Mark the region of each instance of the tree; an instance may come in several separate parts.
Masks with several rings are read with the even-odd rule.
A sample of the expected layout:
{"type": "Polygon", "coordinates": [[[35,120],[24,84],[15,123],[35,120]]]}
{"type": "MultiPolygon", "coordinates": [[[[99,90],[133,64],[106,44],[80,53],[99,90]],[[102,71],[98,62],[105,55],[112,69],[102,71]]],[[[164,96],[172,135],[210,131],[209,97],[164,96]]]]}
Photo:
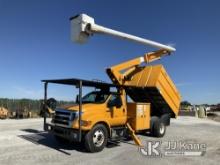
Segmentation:
{"type": "Polygon", "coordinates": [[[181,106],[191,106],[191,103],[187,101],[182,101],[181,104],[181,106]]]}

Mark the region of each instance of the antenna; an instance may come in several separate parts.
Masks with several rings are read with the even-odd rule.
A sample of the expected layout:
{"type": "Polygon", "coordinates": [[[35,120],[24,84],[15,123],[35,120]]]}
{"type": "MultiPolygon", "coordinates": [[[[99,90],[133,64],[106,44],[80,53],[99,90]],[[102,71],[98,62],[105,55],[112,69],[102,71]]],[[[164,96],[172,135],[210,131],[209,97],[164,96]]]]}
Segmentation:
{"type": "Polygon", "coordinates": [[[151,46],[157,48],[166,50],[170,52],[176,51],[176,49],[170,46],[166,45],[147,39],[146,39],[129,34],[118,31],[95,24],[94,18],[91,17],[85,14],[81,14],[70,18],[71,24],[71,40],[75,42],[83,44],[84,43],[88,40],[89,37],[96,33],[112,35],[120,38],[129,40],[137,42],[142,44],[151,46]]]}

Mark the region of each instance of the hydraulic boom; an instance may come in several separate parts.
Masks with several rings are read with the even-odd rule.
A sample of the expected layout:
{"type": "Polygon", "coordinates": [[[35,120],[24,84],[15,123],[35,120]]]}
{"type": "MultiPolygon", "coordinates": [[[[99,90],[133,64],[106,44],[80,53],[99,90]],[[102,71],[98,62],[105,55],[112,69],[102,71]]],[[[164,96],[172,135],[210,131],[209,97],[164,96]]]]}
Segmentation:
{"type": "Polygon", "coordinates": [[[142,63],[146,63],[146,64],[154,61],[157,60],[161,59],[161,57],[162,57],[169,54],[169,51],[165,50],[158,50],[158,51],[146,53],[144,56],[138,57],[133,59],[119,64],[111,67],[106,70],[107,73],[110,78],[113,82],[115,84],[120,85],[124,85],[125,81],[128,80],[128,77],[127,77],[130,73],[135,71],[142,63]]]}

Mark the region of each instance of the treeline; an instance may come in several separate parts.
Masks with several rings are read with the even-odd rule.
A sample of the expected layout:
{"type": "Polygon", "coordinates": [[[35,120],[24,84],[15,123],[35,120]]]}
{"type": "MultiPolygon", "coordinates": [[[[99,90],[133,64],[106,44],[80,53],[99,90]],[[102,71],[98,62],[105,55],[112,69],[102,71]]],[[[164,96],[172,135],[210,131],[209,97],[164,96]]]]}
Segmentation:
{"type": "MultiPolygon", "coordinates": [[[[181,104],[181,106],[192,106],[194,104],[192,104],[188,101],[182,101],[181,104]]],[[[199,105],[208,106],[215,106],[220,107],[220,103],[216,103],[218,104],[201,104],[199,105]]]]}
{"type": "MultiPolygon", "coordinates": [[[[41,106],[43,100],[24,99],[12,99],[4,98],[0,98],[0,107],[3,107],[7,109],[11,112],[14,112],[24,110],[36,112],[40,112],[41,106]]],[[[57,101],[57,106],[61,106],[67,104],[71,104],[75,102],[65,101],[57,101]]]]}

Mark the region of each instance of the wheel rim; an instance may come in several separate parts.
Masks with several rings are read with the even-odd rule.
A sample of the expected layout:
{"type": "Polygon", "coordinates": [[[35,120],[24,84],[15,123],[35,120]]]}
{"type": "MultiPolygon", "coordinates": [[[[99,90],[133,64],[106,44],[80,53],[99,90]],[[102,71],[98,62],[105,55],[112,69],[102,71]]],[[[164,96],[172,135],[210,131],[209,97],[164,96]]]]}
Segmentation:
{"type": "Polygon", "coordinates": [[[105,137],[103,131],[101,130],[96,130],[93,136],[93,142],[96,147],[100,147],[104,142],[105,137]]]}
{"type": "Polygon", "coordinates": [[[160,134],[163,134],[165,130],[165,128],[164,124],[161,124],[159,131],[160,131],[160,134]]]}

